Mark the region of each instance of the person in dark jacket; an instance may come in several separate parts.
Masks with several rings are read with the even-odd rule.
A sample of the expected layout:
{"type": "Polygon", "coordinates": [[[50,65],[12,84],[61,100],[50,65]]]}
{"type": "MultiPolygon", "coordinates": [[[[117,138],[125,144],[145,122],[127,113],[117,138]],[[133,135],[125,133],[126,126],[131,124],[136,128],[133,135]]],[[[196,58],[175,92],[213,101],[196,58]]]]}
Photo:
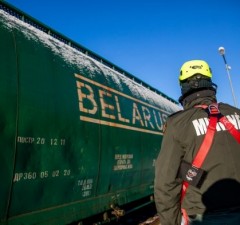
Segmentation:
{"type": "MultiPolygon", "coordinates": [[[[160,220],[161,225],[176,225],[185,224],[182,215],[181,208],[184,208],[187,214],[187,218],[190,225],[240,225],[240,145],[228,131],[222,123],[218,121],[216,127],[216,131],[208,153],[201,167],[205,175],[201,177],[201,184],[197,186],[189,185],[185,195],[181,203],[181,195],[183,180],[184,179],[181,175],[183,162],[191,165],[201,145],[206,134],[209,121],[209,114],[208,110],[202,107],[217,103],[216,92],[218,87],[212,81],[212,73],[208,64],[202,60],[192,60],[183,64],[180,71],[179,80],[182,95],[179,100],[183,107],[182,110],[170,116],[167,121],[160,152],[155,165],[155,171],[154,194],[156,207],[160,220]]],[[[237,130],[240,130],[240,110],[228,104],[222,103],[218,103],[218,108],[222,114],[232,123],[237,130]]]]}

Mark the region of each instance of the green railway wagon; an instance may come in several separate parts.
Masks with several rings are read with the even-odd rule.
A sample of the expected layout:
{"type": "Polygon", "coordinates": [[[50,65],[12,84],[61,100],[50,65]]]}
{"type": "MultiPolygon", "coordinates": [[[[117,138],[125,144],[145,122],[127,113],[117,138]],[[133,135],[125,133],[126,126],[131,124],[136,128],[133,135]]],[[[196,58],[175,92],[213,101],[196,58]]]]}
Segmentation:
{"type": "Polygon", "coordinates": [[[0,190],[0,225],[55,225],[68,224],[74,221],[80,221],[98,214],[114,210],[115,206],[121,209],[127,204],[153,195],[154,163],[161,143],[163,132],[163,125],[168,115],[180,109],[177,102],[103,58],[46,26],[12,6],[4,2],[0,2],[0,134],[0,175],[1,179],[0,190]]]}

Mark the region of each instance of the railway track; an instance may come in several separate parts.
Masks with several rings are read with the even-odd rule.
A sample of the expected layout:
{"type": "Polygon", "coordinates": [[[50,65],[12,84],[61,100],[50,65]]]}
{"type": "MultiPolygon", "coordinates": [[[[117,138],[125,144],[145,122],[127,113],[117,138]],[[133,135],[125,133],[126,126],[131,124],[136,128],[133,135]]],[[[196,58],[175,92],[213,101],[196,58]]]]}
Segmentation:
{"type": "Polygon", "coordinates": [[[160,223],[157,214],[154,201],[152,203],[135,211],[129,213],[123,217],[118,220],[110,224],[113,225],[160,225],[160,223]]]}
{"type": "Polygon", "coordinates": [[[131,209],[128,210],[124,212],[124,215],[117,217],[109,217],[110,214],[114,214],[114,212],[109,213],[105,215],[104,214],[99,217],[90,218],[90,219],[79,222],[72,223],[67,225],[160,225],[159,218],[158,218],[154,202],[151,203],[146,205],[142,207],[137,209],[135,208],[131,210],[131,209]]]}

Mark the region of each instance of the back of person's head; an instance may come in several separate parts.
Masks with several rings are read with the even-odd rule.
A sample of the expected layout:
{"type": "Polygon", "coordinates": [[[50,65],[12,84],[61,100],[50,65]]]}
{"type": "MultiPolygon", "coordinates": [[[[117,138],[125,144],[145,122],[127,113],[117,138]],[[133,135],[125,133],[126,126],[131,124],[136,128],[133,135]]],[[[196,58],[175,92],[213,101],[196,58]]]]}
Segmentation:
{"type": "Polygon", "coordinates": [[[203,92],[208,90],[212,91],[208,93],[212,93],[216,94],[217,85],[215,85],[212,81],[212,73],[211,69],[208,64],[208,63],[202,60],[192,60],[185,62],[182,66],[180,70],[179,81],[180,86],[182,95],[179,99],[179,100],[182,105],[182,102],[185,98],[194,93],[201,91],[203,92]]]}

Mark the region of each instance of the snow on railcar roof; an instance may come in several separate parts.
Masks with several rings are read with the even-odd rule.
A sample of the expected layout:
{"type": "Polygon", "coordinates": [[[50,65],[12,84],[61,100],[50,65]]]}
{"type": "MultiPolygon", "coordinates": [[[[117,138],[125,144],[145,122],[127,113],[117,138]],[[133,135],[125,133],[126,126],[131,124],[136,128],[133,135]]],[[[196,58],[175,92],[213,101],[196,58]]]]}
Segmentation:
{"type": "Polygon", "coordinates": [[[21,31],[28,39],[32,39],[36,41],[39,41],[52,50],[54,54],[59,55],[63,58],[66,63],[73,65],[80,69],[84,68],[88,70],[91,77],[94,78],[97,73],[102,73],[109,80],[109,76],[119,88],[121,90],[123,90],[123,84],[127,86],[134,96],[143,98],[143,99],[160,107],[161,110],[172,111],[177,111],[181,109],[177,104],[171,101],[165,97],[151,90],[126,76],[115,70],[107,66],[100,62],[65,43],[60,41],[59,40],[27,23],[18,18],[13,16],[2,10],[0,10],[0,15],[5,26],[9,29],[17,29],[21,31]]]}

